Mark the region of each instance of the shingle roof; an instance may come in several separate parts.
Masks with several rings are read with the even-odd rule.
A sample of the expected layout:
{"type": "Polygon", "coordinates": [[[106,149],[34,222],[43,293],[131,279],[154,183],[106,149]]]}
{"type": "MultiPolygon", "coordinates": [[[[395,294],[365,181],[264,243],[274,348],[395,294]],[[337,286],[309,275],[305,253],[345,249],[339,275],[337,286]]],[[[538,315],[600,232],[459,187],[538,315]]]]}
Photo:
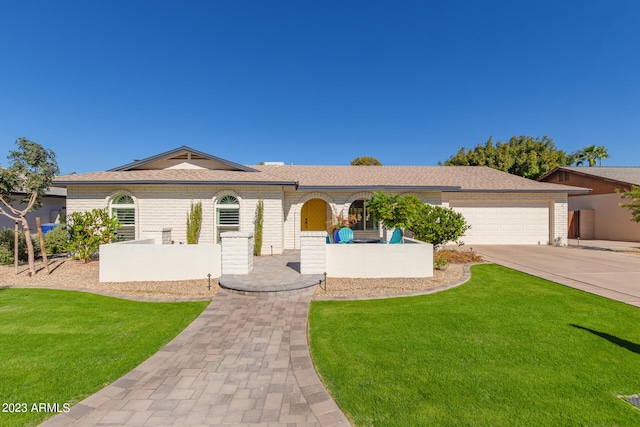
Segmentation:
{"type": "Polygon", "coordinates": [[[88,184],[201,184],[214,184],[218,185],[233,184],[248,184],[295,185],[292,183],[266,173],[222,170],[198,169],[166,169],[164,170],[142,170],[97,172],[81,174],[64,175],[54,179],[55,185],[60,186],[88,184]]]}
{"type": "Polygon", "coordinates": [[[602,178],[608,179],[630,184],[640,185],[640,167],[561,167],[557,170],[565,170],[602,178]]]}
{"type": "Polygon", "coordinates": [[[307,166],[259,165],[247,167],[243,170],[180,169],[123,170],[67,175],[54,178],[54,185],[63,187],[71,185],[142,184],[233,185],[290,185],[302,190],[331,190],[335,191],[346,190],[400,190],[443,191],[538,192],[587,193],[589,189],[530,180],[486,167],[458,166],[307,166]]]}
{"type": "Polygon", "coordinates": [[[273,166],[259,165],[251,167],[288,180],[296,181],[300,189],[340,189],[365,188],[430,189],[446,191],[505,191],[562,192],[581,193],[589,190],[568,186],[534,181],[486,167],[462,166],[273,166]]]}

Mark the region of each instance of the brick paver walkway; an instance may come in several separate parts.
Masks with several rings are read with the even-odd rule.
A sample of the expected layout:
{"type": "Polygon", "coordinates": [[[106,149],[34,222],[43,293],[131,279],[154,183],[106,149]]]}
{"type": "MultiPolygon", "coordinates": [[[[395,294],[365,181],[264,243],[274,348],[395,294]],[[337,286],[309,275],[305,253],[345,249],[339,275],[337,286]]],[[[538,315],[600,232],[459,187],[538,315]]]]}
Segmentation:
{"type": "Polygon", "coordinates": [[[319,381],[309,357],[306,334],[308,307],[314,288],[308,288],[299,291],[243,295],[221,290],[201,316],[163,349],[122,378],[76,405],[66,414],[61,414],[41,424],[46,427],[65,426],[208,426],[225,425],[248,426],[349,426],[348,422],[319,381]]]}

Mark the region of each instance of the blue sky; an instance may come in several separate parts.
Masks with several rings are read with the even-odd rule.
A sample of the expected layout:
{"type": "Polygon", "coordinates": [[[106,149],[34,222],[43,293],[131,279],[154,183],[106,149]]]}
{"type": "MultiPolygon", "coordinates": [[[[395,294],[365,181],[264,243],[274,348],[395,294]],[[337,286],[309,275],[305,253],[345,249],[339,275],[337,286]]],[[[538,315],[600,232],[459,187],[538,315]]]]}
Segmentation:
{"type": "Polygon", "coordinates": [[[104,170],[184,145],[240,163],[255,164],[263,160],[300,164],[346,164],[357,156],[372,155],[387,165],[434,165],[455,153],[459,147],[519,135],[550,136],[559,148],[571,152],[592,144],[607,146],[610,156],[603,165],[640,165],[640,2],[633,0],[587,1],[420,1],[416,2],[284,1],[0,1],[0,167],[21,135],[55,151],[63,173],[104,170]]]}

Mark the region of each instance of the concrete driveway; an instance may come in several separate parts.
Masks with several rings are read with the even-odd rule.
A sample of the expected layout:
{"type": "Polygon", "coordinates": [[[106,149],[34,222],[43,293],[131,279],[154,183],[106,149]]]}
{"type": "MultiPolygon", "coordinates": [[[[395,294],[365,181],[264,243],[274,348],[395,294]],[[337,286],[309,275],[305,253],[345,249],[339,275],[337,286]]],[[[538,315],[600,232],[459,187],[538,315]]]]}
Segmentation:
{"type": "Polygon", "coordinates": [[[583,249],[571,247],[537,246],[517,245],[474,245],[473,249],[483,256],[485,260],[565,285],[632,305],[640,307],[640,253],[625,253],[600,250],[583,249]]]}

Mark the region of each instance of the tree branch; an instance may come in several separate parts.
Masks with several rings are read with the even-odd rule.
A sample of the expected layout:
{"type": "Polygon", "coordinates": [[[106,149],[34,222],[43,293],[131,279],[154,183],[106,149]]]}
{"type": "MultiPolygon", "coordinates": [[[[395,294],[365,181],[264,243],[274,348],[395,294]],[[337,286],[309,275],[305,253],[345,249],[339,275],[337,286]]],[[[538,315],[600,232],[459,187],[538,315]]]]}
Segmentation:
{"type": "Polygon", "coordinates": [[[18,211],[5,201],[4,197],[0,196],[0,200],[4,205],[8,207],[11,212],[15,215],[17,215],[15,217],[9,214],[4,208],[0,206],[0,214],[1,214],[15,221],[20,221],[21,215],[20,216],[20,211],[18,211]]]}
{"type": "Polygon", "coordinates": [[[33,192],[30,197],[27,207],[24,211],[24,215],[25,214],[32,208],[36,201],[38,196],[38,192],[33,192]]]}

